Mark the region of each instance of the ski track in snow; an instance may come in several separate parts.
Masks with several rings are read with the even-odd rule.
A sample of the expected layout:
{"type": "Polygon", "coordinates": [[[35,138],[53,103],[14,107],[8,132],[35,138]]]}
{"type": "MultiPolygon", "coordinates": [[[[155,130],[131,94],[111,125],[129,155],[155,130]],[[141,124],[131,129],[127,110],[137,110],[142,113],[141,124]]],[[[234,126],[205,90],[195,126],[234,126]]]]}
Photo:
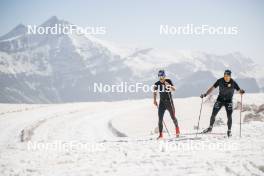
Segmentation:
{"type": "MultiPolygon", "coordinates": [[[[177,139],[170,138],[165,134],[166,141],[155,141],[156,134],[151,135],[157,122],[156,114],[156,109],[151,105],[152,99],[114,102],[74,103],[47,105],[29,105],[21,106],[1,104],[0,129],[0,175],[73,175],[158,175],[264,175],[264,133],[263,122],[256,122],[244,123],[242,127],[242,138],[239,138],[239,124],[238,111],[234,111],[233,137],[229,139],[220,134],[200,135],[200,140],[192,140],[196,135],[186,134],[197,132],[193,128],[196,124],[200,101],[199,97],[186,99],[175,99],[175,106],[184,137],[177,139]],[[87,143],[91,146],[99,147],[103,150],[86,150],[82,149],[62,150],[38,150],[28,149],[29,143],[52,143],[57,142],[68,143],[74,141],[87,143]],[[209,146],[214,144],[219,145],[233,146],[235,147],[222,150],[199,149],[195,150],[179,150],[177,146],[190,144],[209,146]],[[191,104],[192,111],[186,108],[186,104],[191,104]]],[[[201,129],[207,126],[213,104],[205,103],[201,121],[201,129]]],[[[247,96],[243,101],[251,103],[255,98],[261,104],[264,94],[247,96]]],[[[226,133],[226,124],[214,127],[214,133],[226,133]]],[[[164,115],[172,136],[174,134],[169,115],[164,115]]],[[[225,120],[225,111],[220,111],[219,116],[225,120]]]]}

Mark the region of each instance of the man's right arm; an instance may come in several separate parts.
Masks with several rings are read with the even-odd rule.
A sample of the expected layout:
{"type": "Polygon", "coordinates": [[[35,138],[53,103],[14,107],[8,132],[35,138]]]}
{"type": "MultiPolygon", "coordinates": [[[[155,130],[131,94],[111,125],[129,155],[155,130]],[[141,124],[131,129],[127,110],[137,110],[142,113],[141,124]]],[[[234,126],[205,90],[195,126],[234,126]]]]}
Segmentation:
{"type": "Polygon", "coordinates": [[[153,101],[154,99],[153,103],[156,107],[158,105],[157,100],[157,90],[158,88],[156,84],[154,86],[153,97],[153,101]]]}
{"type": "Polygon", "coordinates": [[[206,92],[207,93],[201,94],[201,96],[199,97],[203,98],[210,94],[213,90],[219,86],[219,80],[217,80],[214,84],[214,85],[209,88],[206,92]]]}
{"type": "Polygon", "coordinates": [[[211,87],[207,90],[206,95],[208,95],[216,88],[213,86],[211,87]]]}
{"type": "Polygon", "coordinates": [[[154,100],[153,103],[156,107],[158,105],[157,100],[157,91],[155,91],[153,92],[153,96],[154,100]]]}

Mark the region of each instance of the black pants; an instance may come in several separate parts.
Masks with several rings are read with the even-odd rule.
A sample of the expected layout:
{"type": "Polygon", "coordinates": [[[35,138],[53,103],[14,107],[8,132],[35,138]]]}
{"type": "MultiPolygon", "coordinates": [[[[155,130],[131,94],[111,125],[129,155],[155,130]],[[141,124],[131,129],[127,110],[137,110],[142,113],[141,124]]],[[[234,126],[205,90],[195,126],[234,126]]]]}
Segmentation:
{"type": "Polygon", "coordinates": [[[215,118],[219,111],[222,107],[223,106],[224,106],[226,111],[228,120],[227,122],[228,130],[231,130],[232,124],[232,119],[233,105],[232,101],[217,101],[214,105],[213,110],[210,121],[210,127],[213,127],[214,121],[215,123],[215,118]]]}
{"type": "Polygon", "coordinates": [[[175,128],[178,127],[178,122],[175,116],[175,112],[174,105],[172,99],[171,101],[169,100],[161,100],[159,104],[158,113],[159,119],[158,124],[159,128],[159,132],[161,133],[163,129],[163,119],[165,111],[168,110],[175,126],[175,128]]]}

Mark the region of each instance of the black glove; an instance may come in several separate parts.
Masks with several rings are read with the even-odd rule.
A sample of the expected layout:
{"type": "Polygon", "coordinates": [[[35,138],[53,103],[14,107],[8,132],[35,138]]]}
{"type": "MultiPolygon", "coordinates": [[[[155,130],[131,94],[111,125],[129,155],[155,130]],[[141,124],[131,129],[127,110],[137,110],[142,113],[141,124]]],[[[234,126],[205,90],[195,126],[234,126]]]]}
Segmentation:
{"type": "Polygon", "coordinates": [[[244,92],[246,91],[242,89],[241,88],[239,92],[242,94],[246,93],[244,92]]]}
{"type": "Polygon", "coordinates": [[[203,98],[207,96],[206,92],[205,94],[201,94],[200,97],[201,98],[203,98]]]}

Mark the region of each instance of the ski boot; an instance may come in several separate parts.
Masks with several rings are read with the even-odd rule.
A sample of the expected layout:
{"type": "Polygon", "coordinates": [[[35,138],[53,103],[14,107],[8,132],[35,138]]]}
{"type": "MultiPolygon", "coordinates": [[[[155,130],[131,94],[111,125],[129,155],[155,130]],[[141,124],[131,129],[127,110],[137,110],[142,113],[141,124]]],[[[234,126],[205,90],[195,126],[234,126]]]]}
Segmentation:
{"type": "Polygon", "coordinates": [[[203,133],[210,133],[212,131],[212,127],[210,125],[207,129],[203,130],[202,134],[203,133]]]}
{"type": "Polygon", "coordinates": [[[163,139],[163,133],[160,133],[158,137],[157,136],[157,140],[163,139]]]}
{"type": "Polygon", "coordinates": [[[230,137],[232,136],[231,130],[228,130],[227,132],[227,136],[230,137]]]}
{"type": "Polygon", "coordinates": [[[180,133],[180,128],[178,127],[176,127],[176,137],[179,137],[180,133]]]}

